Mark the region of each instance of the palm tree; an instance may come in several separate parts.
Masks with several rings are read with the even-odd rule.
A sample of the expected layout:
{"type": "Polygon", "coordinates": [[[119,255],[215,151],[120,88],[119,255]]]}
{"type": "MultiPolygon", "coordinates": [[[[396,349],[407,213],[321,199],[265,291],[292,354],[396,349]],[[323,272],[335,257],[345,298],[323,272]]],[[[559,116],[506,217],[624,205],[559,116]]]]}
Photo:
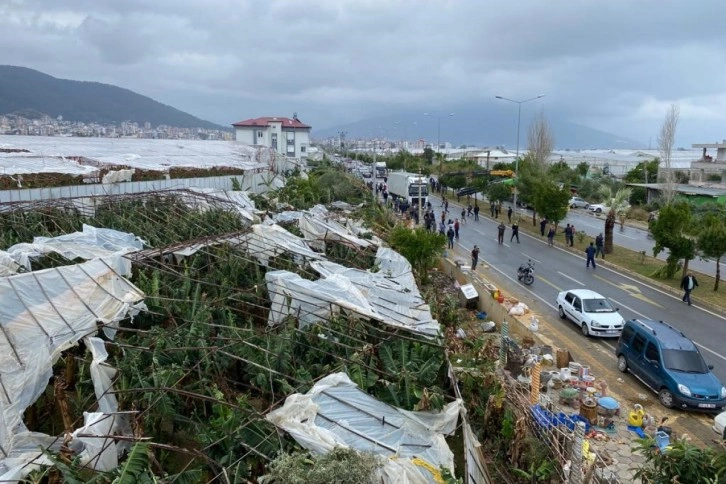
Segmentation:
{"type": "Polygon", "coordinates": [[[613,247],[613,232],[616,221],[616,217],[620,216],[621,220],[621,228],[625,220],[628,208],[628,201],[632,191],[629,187],[620,189],[613,195],[610,187],[604,186],[603,191],[609,207],[609,211],[605,221],[604,238],[604,252],[607,254],[612,253],[613,247]]]}

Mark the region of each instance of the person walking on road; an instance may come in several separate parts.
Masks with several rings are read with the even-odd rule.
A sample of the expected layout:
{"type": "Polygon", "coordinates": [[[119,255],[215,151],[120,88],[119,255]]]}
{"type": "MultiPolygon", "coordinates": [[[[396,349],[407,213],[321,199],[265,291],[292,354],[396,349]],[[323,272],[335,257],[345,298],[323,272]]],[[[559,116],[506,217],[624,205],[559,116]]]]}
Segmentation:
{"type": "Polygon", "coordinates": [[[573,233],[570,224],[567,224],[565,230],[564,228],[565,240],[566,245],[571,246],[572,246],[571,241],[573,238],[573,233]]]}
{"type": "Polygon", "coordinates": [[[518,223],[515,219],[515,222],[511,225],[512,233],[510,239],[510,243],[515,237],[518,243],[520,243],[518,229],[519,231],[518,223]]]}
{"type": "Polygon", "coordinates": [[[495,214],[495,202],[491,201],[489,206],[490,208],[491,217],[494,218],[495,214]]]}
{"type": "Polygon", "coordinates": [[[555,235],[555,230],[554,226],[550,226],[549,230],[547,234],[548,244],[549,247],[553,247],[553,242],[555,235]]]}
{"type": "Polygon", "coordinates": [[[475,205],[473,209],[474,215],[474,220],[477,221],[480,219],[478,217],[480,209],[478,205],[479,204],[475,205]]]}
{"type": "Polygon", "coordinates": [[[478,263],[478,259],[480,250],[477,245],[474,245],[474,247],[471,252],[472,263],[471,266],[472,270],[475,270],[478,263]]]}
{"type": "Polygon", "coordinates": [[[456,219],[455,220],[454,225],[455,237],[458,242],[459,239],[459,233],[460,223],[458,218],[456,219]]]}
{"type": "Polygon", "coordinates": [[[601,233],[596,237],[595,241],[595,245],[596,249],[595,258],[597,258],[598,254],[601,254],[603,259],[605,258],[604,247],[604,238],[602,233],[601,233]]]}
{"type": "Polygon", "coordinates": [[[450,226],[447,232],[448,244],[448,248],[453,250],[454,246],[454,238],[455,234],[453,226],[450,226]]]}
{"type": "Polygon", "coordinates": [[[590,245],[586,248],[585,252],[587,257],[586,268],[589,268],[590,264],[592,264],[593,269],[596,269],[596,265],[594,257],[596,252],[596,249],[593,242],[590,242],[590,245]]]}
{"type": "Polygon", "coordinates": [[[501,245],[503,244],[505,230],[506,228],[503,222],[499,222],[501,223],[498,226],[498,244],[501,245]]]}
{"type": "Polygon", "coordinates": [[[681,283],[681,287],[685,292],[682,300],[690,306],[692,304],[691,301],[690,295],[693,289],[699,285],[697,280],[690,270],[687,275],[682,279],[681,283]]]}
{"type": "Polygon", "coordinates": [[[540,231],[542,236],[544,236],[547,223],[547,219],[546,218],[542,218],[540,222],[540,231]]]}
{"type": "Polygon", "coordinates": [[[510,206],[509,205],[507,212],[508,222],[511,223],[511,219],[513,211],[512,207],[510,206]]]}

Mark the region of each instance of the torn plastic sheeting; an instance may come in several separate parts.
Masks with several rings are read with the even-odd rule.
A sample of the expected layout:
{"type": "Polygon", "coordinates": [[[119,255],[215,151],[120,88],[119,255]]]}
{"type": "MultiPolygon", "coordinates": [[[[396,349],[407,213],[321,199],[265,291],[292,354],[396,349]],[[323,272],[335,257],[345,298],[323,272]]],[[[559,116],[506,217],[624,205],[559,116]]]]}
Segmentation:
{"type": "Polygon", "coordinates": [[[421,459],[437,470],[441,465],[454,472],[453,454],[446,443],[445,436],[453,433],[456,427],[461,406],[460,400],[450,403],[440,412],[415,412],[402,410],[381,402],[358,388],[345,373],[334,373],[322,379],[306,394],[295,394],[288,397],[282,407],[269,413],[266,418],[276,426],[288,432],[300,445],[316,454],[324,454],[337,447],[349,447],[362,452],[367,452],[386,457],[382,474],[385,482],[435,483],[435,476],[425,468],[415,463],[414,458],[421,459]]]}
{"type": "Polygon", "coordinates": [[[440,324],[433,318],[429,306],[420,295],[417,289],[413,291],[380,273],[375,273],[347,267],[328,261],[316,261],[311,263],[311,267],[326,278],[335,275],[343,276],[352,282],[357,289],[367,298],[368,302],[376,313],[376,318],[385,323],[404,327],[410,330],[431,336],[436,336],[440,330],[440,324]]]}
{"type": "Polygon", "coordinates": [[[363,248],[371,246],[371,242],[357,237],[353,234],[345,227],[330,219],[325,219],[320,215],[316,215],[309,213],[304,213],[299,220],[299,226],[306,240],[308,240],[311,246],[321,251],[325,250],[325,240],[333,240],[351,244],[363,248]]]}
{"type": "Polygon", "coordinates": [[[235,209],[242,218],[250,222],[255,222],[256,220],[254,204],[244,195],[229,195],[230,193],[241,194],[245,192],[229,192],[225,190],[196,188],[189,188],[187,193],[176,190],[171,190],[167,193],[172,196],[178,196],[187,207],[194,210],[206,211],[221,206],[214,204],[214,200],[218,200],[227,209],[231,208],[228,205],[233,204],[235,209]],[[207,198],[192,195],[193,193],[206,195],[207,198]]]}
{"type": "Polygon", "coordinates": [[[109,337],[113,337],[118,322],[143,308],[143,293],[119,274],[127,271],[130,261],[118,256],[83,263],[0,278],[0,327],[0,371],[2,375],[0,398],[0,444],[10,456],[15,456],[15,442],[19,434],[28,433],[22,421],[23,413],[45,390],[52,373],[52,366],[64,351],[86,336],[95,334],[98,322],[106,324],[104,330],[109,337]]]}
{"type": "Polygon", "coordinates": [[[0,277],[16,274],[23,266],[16,261],[9,253],[4,251],[0,251],[0,277]]]}
{"type": "Polygon", "coordinates": [[[302,216],[304,212],[298,211],[285,211],[274,214],[272,218],[275,222],[280,223],[286,223],[298,221],[302,216]]]}
{"type": "Polygon", "coordinates": [[[269,266],[269,258],[285,252],[289,252],[299,257],[314,259],[321,259],[325,256],[312,250],[304,239],[296,236],[276,224],[267,222],[253,225],[250,233],[244,235],[224,236],[205,242],[195,244],[181,248],[172,252],[178,263],[184,258],[194,254],[203,248],[225,244],[229,244],[242,250],[248,254],[258,259],[263,266],[269,266]]]}
{"type": "Polygon", "coordinates": [[[133,174],[135,173],[135,169],[123,169],[119,170],[108,171],[102,178],[102,184],[110,184],[122,182],[128,182],[132,181],[133,174]]]}
{"type": "MultiPolygon", "coordinates": [[[[266,267],[269,265],[269,259],[283,253],[288,252],[303,258],[314,259],[324,259],[323,255],[316,252],[311,249],[305,240],[294,235],[278,225],[262,224],[257,224],[252,227],[252,232],[238,238],[236,244],[248,253],[259,260],[260,264],[266,267]]],[[[300,259],[295,262],[302,262],[300,259]]]]}
{"type": "Polygon", "coordinates": [[[379,268],[379,272],[390,278],[417,295],[419,295],[419,291],[413,274],[412,267],[408,260],[400,254],[394,250],[389,248],[379,247],[376,254],[376,264],[379,268]]]}
{"type": "Polygon", "coordinates": [[[272,326],[279,324],[288,316],[296,316],[300,328],[319,322],[324,322],[341,309],[347,309],[360,315],[371,318],[378,319],[377,315],[369,304],[365,296],[347,279],[341,276],[334,275],[329,278],[317,281],[311,281],[303,278],[295,273],[284,271],[270,271],[265,276],[268,291],[271,301],[268,324],[272,326]]]}
{"type": "Polygon", "coordinates": [[[113,439],[106,436],[114,435],[115,420],[118,416],[97,412],[84,412],[84,426],[72,432],[72,441],[68,444],[78,455],[80,464],[102,472],[110,471],[118,467],[118,458],[117,449],[113,439]]]}
{"type": "MultiPolygon", "coordinates": [[[[143,249],[144,242],[133,234],[117,231],[112,229],[98,228],[84,224],[82,231],[55,237],[34,237],[33,242],[16,244],[8,249],[8,253],[16,261],[28,270],[32,270],[31,265],[31,259],[37,258],[48,253],[57,253],[69,260],[73,260],[77,258],[88,260],[100,257],[106,257],[116,254],[125,254],[143,249]]],[[[130,275],[130,272],[121,275],[130,275]]]]}

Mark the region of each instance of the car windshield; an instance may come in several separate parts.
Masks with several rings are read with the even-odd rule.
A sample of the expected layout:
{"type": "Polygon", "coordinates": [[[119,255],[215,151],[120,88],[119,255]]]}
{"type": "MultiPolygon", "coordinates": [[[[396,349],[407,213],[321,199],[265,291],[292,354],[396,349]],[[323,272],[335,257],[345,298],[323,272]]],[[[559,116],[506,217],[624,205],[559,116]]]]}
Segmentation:
{"type": "Polygon", "coordinates": [[[604,298],[597,299],[584,299],[584,311],[590,313],[608,313],[616,311],[610,302],[610,301],[604,298]]]}
{"type": "Polygon", "coordinates": [[[663,352],[664,364],[666,368],[677,371],[688,373],[695,373],[704,374],[709,372],[708,368],[699,352],[694,350],[686,350],[664,349],[663,352]]]}

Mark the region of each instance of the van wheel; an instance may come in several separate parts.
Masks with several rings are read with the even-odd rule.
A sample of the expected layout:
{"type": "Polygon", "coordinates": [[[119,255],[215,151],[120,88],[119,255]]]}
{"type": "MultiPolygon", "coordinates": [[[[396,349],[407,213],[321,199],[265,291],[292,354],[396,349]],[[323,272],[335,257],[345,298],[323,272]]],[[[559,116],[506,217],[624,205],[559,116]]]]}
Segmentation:
{"type": "Polygon", "coordinates": [[[581,330],[581,334],[582,332],[583,336],[587,337],[589,336],[589,332],[588,327],[586,323],[582,323],[581,330]]]}
{"type": "Polygon", "coordinates": [[[561,319],[565,319],[566,317],[565,313],[562,306],[559,306],[558,308],[559,316],[561,319]]]}
{"type": "Polygon", "coordinates": [[[618,358],[618,363],[617,365],[619,370],[623,373],[627,373],[628,371],[628,367],[627,360],[624,355],[619,355],[618,358]]]}
{"type": "Polygon", "coordinates": [[[658,395],[660,403],[667,408],[672,408],[674,404],[673,397],[672,393],[668,390],[664,388],[660,390],[658,395]]]}

